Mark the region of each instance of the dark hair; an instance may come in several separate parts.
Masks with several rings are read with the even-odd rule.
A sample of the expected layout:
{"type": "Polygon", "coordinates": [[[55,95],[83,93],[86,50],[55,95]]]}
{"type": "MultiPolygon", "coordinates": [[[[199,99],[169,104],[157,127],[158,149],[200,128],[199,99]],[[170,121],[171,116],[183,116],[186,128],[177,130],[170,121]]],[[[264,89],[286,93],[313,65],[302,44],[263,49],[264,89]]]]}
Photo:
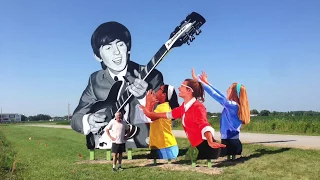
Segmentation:
{"type": "Polygon", "coordinates": [[[205,101],[204,96],[205,96],[204,93],[204,88],[202,84],[200,83],[202,82],[199,82],[193,79],[185,79],[186,82],[187,80],[187,85],[192,88],[193,92],[192,94],[193,96],[194,97],[199,100],[203,102],[205,101]]]}
{"type": "Polygon", "coordinates": [[[176,93],[175,89],[173,89],[173,92],[170,100],[168,100],[168,86],[170,85],[165,84],[164,87],[163,93],[166,93],[166,100],[164,101],[169,102],[169,104],[171,108],[172,109],[173,109],[180,106],[178,102],[178,97],[176,93]]]}
{"type": "MultiPolygon", "coordinates": [[[[102,24],[98,26],[94,32],[91,37],[91,45],[94,53],[97,57],[101,58],[100,53],[100,47],[106,45],[115,40],[118,39],[122,41],[126,44],[128,52],[131,48],[131,35],[129,31],[125,26],[120,23],[114,21],[110,21],[102,24]]],[[[102,68],[105,69],[106,67],[103,62],[101,62],[102,68]]],[[[129,56],[128,54],[128,59],[130,59],[129,56]]]]}

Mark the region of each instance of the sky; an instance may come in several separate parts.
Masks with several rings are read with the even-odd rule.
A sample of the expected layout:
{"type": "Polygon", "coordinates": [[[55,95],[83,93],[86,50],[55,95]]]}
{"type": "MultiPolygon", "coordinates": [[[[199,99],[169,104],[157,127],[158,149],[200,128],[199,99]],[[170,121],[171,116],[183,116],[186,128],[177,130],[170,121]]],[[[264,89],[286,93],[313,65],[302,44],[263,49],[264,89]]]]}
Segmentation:
{"type": "MultiPolygon", "coordinates": [[[[193,67],[197,74],[205,71],[211,84],[221,92],[225,94],[229,86],[234,82],[240,82],[246,87],[250,105],[250,109],[277,111],[312,110],[320,112],[320,1],[316,0],[303,1],[299,0],[270,0],[266,1],[246,0],[230,0],[226,1],[210,0],[202,0],[192,1],[188,0],[134,1],[125,0],[117,1],[97,0],[93,1],[79,0],[35,0],[29,1],[19,0],[0,0],[0,105],[3,113],[19,113],[27,115],[46,114],[53,116],[63,116],[68,114],[68,102],[70,106],[70,115],[74,111],[87,84],[90,74],[101,69],[100,64],[94,59],[90,41],[93,31],[102,23],[109,21],[117,21],[123,24],[131,31],[132,39],[131,60],[141,64],[147,64],[158,50],[168,39],[170,34],[188,14],[194,11],[199,13],[206,19],[206,23],[201,27],[202,32],[192,43],[172,50],[161,62],[156,68],[163,73],[165,84],[170,84],[178,88],[185,78],[191,78],[191,68],[193,67]]],[[[207,94],[205,104],[208,112],[221,112],[222,106],[207,94]]]]}

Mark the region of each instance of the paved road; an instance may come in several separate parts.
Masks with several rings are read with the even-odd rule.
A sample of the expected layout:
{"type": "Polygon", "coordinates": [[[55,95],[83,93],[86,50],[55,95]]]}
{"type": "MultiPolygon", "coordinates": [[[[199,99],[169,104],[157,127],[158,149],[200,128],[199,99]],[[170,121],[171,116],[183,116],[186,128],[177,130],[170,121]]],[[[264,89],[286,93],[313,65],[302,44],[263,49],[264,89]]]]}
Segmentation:
{"type": "MultiPolygon", "coordinates": [[[[286,147],[298,148],[309,149],[320,149],[320,136],[311,136],[291,135],[269,134],[249,133],[241,132],[240,136],[240,140],[244,143],[257,144],[261,144],[273,146],[286,147]]],[[[37,124],[29,124],[23,126],[37,126],[41,127],[62,128],[71,129],[71,127],[67,125],[57,125],[37,124]]],[[[177,137],[186,138],[185,132],[182,130],[173,130],[174,135],[177,137]]],[[[220,140],[220,136],[219,132],[215,132],[215,139],[220,140]]]]}

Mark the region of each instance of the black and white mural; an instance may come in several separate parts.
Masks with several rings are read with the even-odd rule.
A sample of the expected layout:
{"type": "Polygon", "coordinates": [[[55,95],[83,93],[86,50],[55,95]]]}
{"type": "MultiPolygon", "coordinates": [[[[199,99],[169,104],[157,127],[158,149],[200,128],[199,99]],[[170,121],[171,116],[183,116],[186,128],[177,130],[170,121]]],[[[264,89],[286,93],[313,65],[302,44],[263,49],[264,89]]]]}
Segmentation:
{"type": "Polygon", "coordinates": [[[139,119],[136,111],[142,111],[138,106],[146,104],[146,92],[150,89],[156,91],[164,84],[162,73],[155,69],[150,72],[146,78],[142,79],[140,73],[145,66],[139,64],[130,60],[131,39],[131,35],[129,30],[125,26],[118,22],[111,21],[99,25],[93,33],[91,39],[91,44],[94,56],[98,63],[101,63],[101,69],[91,74],[89,78],[87,86],[83,91],[78,104],[73,114],[71,121],[71,126],[73,130],[86,135],[86,141],[88,149],[110,149],[112,144],[104,129],[108,122],[112,120],[116,112],[120,111],[124,114],[124,118],[130,127],[129,138],[126,143],[126,148],[145,148],[149,147],[149,124],[139,119]]]}

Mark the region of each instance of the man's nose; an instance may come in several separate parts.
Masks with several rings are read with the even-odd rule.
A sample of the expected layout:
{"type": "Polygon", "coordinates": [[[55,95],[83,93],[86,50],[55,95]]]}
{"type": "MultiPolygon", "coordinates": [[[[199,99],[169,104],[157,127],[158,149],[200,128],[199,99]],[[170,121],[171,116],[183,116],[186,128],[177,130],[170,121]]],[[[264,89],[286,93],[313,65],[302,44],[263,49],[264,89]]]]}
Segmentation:
{"type": "Polygon", "coordinates": [[[120,54],[120,52],[118,48],[119,47],[114,47],[114,49],[113,53],[116,55],[120,54]]]}

